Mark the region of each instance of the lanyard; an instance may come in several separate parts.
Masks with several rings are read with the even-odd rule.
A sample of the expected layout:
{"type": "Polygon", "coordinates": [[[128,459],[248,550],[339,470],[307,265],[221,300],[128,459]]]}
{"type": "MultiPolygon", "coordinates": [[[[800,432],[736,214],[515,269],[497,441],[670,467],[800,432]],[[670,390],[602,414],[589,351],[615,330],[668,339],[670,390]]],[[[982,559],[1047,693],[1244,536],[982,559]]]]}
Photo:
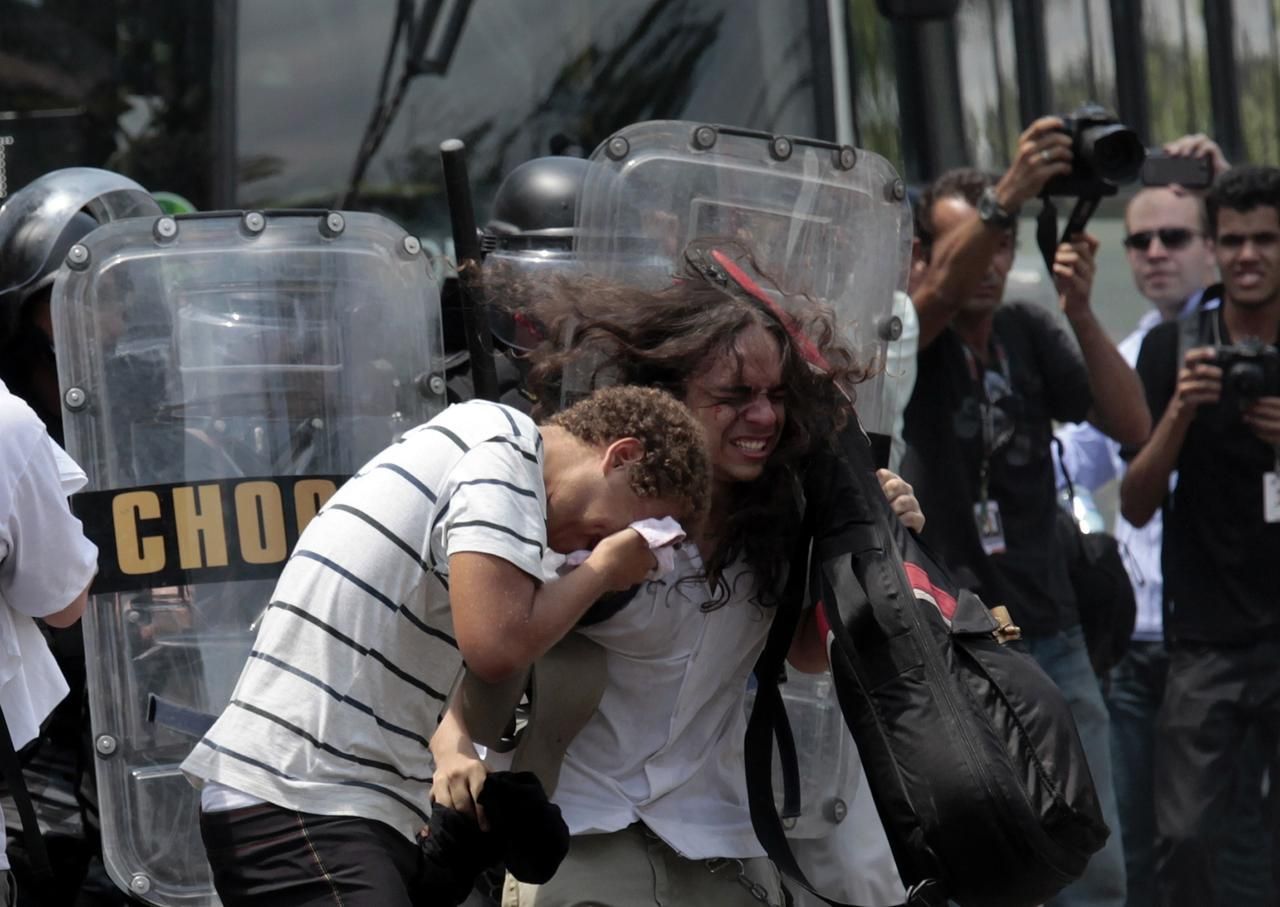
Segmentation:
{"type": "MultiPolygon", "coordinates": [[[[983,514],[985,518],[989,497],[990,462],[997,446],[994,428],[994,408],[998,400],[992,400],[988,392],[985,376],[988,369],[980,363],[970,346],[962,341],[962,346],[971,380],[978,392],[980,401],[980,418],[982,437],[982,456],[979,475],[980,483],[979,494],[983,514]]],[[[1007,354],[999,339],[993,336],[990,341],[997,367],[1008,389],[1006,396],[1012,396],[1013,384],[1007,354]]]]}

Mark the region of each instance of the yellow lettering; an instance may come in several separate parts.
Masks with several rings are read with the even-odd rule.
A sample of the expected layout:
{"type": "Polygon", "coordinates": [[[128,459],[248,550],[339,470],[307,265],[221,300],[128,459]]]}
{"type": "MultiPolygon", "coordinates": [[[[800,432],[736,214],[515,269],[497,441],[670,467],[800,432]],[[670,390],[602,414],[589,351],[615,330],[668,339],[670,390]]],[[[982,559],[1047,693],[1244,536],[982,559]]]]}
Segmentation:
{"type": "Polygon", "coordinates": [[[252,564],[266,564],[282,562],[286,557],[288,551],[280,487],[271,482],[261,481],[239,484],[235,490],[235,504],[241,554],[246,562],[252,564]]]}
{"type": "Polygon", "coordinates": [[[297,482],[294,488],[294,499],[298,533],[300,534],[323,506],[336,491],[337,487],[333,481],[326,479],[305,479],[297,482]]]}
{"type": "Polygon", "coordinates": [[[165,555],[162,537],[156,535],[141,537],[139,531],[139,521],[146,519],[157,519],[160,515],[160,504],[158,494],[147,491],[121,493],[113,498],[112,505],[117,559],[123,573],[132,575],[154,573],[163,569],[165,565],[165,555]]]}
{"type": "Polygon", "coordinates": [[[178,487],[173,489],[173,498],[180,563],[183,569],[224,566],[228,565],[228,557],[221,500],[218,485],[203,485],[195,487],[178,487]]]}

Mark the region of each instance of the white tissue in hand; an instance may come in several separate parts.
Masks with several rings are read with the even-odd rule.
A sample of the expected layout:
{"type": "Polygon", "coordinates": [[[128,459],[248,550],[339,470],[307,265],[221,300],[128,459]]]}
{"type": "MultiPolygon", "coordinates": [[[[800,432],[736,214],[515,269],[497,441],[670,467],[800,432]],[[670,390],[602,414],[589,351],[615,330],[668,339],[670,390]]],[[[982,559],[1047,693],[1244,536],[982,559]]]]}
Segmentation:
{"type": "MultiPolygon", "coordinates": [[[[651,581],[661,579],[675,569],[674,545],[685,538],[686,534],[678,521],[670,517],[665,517],[660,519],[649,519],[633,522],[629,527],[641,534],[649,546],[657,562],[656,567],[647,574],[646,579],[651,581]]],[[[561,569],[578,567],[592,554],[589,550],[577,550],[566,555],[557,567],[561,569]]]]}

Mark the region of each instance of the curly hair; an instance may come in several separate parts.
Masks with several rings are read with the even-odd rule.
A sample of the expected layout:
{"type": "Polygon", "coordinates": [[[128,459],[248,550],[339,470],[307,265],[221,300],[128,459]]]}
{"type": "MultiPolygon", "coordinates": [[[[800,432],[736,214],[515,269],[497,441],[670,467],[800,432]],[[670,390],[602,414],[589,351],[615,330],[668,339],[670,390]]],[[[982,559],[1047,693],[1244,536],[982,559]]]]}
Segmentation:
{"type": "Polygon", "coordinates": [[[1205,198],[1211,237],[1216,237],[1220,209],[1244,212],[1263,206],[1275,208],[1280,214],[1280,168],[1272,166],[1253,165],[1235,167],[1222,174],[1214,183],[1205,198]]]}
{"type": "Polygon", "coordinates": [[[683,501],[687,510],[679,517],[689,531],[701,525],[708,511],[711,468],[702,427],[689,409],[668,393],[654,388],[615,386],[600,389],[566,409],[550,417],[547,422],[565,429],[577,438],[593,446],[607,445],[621,438],[634,437],[642,443],[645,453],[628,470],[630,487],[639,497],[683,501]]]}
{"type": "Polygon", "coordinates": [[[794,475],[801,459],[844,420],[854,385],[869,373],[838,339],[831,311],[803,297],[784,297],[787,325],[762,303],[735,288],[721,287],[694,275],[660,291],[646,291],[590,277],[554,278],[533,284],[503,287],[507,304],[540,324],[546,340],[530,354],[529,386],[537,401],[536,413],[556,406],[563,400],[596,387],[618,383],[657,387],[684,400],[690,381],[727,355],[742,365],[741,339],[748,330],[760,327],[776,340],[781,356],[785,417],[779,441],[758,480],[734,485],[728,498],[720,502],[718,545],[703,561],[712,596],[707,609],[727,604],[733,592],[724,576],[727,567],[741,558],[756,572],[756,602],[766,605],[777,603],[791,541],[801,522],[794,475]],[[793,332],[810,340],[826,362],[824,372],[813,367],[798,348],[793,332]]]}

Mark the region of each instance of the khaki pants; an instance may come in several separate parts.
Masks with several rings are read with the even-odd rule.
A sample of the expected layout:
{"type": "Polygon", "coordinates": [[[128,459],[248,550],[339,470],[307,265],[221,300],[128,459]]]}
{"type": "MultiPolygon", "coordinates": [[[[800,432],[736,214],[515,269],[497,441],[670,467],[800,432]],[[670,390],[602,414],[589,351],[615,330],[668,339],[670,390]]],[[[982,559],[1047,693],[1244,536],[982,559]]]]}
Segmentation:
{"type": "Polygon", "coordinates": [[[780,907],[784,903],[779,872],[765,857],[740,860],[691,860],[680,856],[639,822],[617,833],[574,836],[569,853],[551,882],[541,886],[521,884],[508,875],[503,896],[502,907],[694,907],[780,907]]]}

